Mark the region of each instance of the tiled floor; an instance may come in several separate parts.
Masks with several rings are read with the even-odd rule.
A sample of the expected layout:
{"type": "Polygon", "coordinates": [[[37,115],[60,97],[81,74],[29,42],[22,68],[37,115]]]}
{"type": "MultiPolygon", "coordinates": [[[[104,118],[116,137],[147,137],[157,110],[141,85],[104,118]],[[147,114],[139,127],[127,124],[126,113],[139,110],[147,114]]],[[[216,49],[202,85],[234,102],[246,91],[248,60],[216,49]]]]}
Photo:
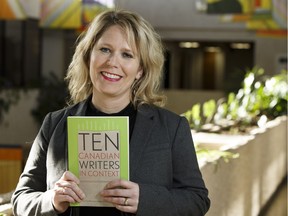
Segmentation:
{"type": "Polygon", "coordinates": [[[272,198],[271,202],[267,205],[259,215],[260,216],[287,216],[287,179],[285,179],[276,192],[272,198]]]}

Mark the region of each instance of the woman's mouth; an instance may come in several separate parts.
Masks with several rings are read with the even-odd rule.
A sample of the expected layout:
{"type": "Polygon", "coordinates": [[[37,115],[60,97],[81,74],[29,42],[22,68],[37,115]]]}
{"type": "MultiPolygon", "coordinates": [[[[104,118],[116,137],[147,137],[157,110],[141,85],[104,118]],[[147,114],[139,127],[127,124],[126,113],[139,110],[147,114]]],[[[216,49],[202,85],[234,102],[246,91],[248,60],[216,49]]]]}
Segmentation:
{"type": "Polygon", "coordinates": [[[114,74],[102,71],[101,73],[104,78],[105,79],[111,81],[118,81],[123,77],[115,74],[114,74]]]}

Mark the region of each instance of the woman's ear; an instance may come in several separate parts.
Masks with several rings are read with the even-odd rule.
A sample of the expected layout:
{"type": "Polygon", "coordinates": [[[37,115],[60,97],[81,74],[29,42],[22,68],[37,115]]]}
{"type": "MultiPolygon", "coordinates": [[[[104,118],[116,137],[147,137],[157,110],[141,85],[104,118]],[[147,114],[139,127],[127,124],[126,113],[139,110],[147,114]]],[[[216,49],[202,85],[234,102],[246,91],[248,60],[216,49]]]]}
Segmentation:
{"type": "Polygon", "coordinates": [[[137,80],[141,78],[143,73],[143,72],[142,68],[140,68],[137,73],[135,79],[137,80]]]}

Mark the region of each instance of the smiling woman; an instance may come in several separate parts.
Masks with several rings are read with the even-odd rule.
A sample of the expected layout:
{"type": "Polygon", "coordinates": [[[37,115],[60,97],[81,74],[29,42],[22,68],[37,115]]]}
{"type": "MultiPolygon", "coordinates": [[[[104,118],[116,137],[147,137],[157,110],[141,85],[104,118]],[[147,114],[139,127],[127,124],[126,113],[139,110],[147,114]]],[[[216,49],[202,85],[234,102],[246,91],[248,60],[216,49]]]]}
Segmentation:
{"type": "MultiPolygon", "coordinates": [[[[123,104],[122,110],[130,102],[131,94],[130,89],[133,83],[138,81],[142,75],[142,68],[141,70],[139,55],[136,51],[135,44],[131,47],[128,42],[125,34],[120,26],[116,25],[109,27],[95,44],[92,50],[90,60],[90,66],[89,64],[91,81],[93,85],[93,96],[92,101],[95,107],[99,109],[99,103],[109,100],[109,103],[114,103],[118,110],[119,104],[123,104]]],[[[108,110],[100,110],[104,112],[116,112],[110,109],[108,110]]]]}
{"type": "MultiPolygon", "coordinates": [[[[163,48],[160,37],[149,23],[140,16],[129,12],[129,13],[108,14],[110,16],[97,16],[90,25],[89,31],[86,32],[79,38],[83,38],[78,45],[76,49],[75,54],[68,70],[67,79],[69,82],[69,88],[71,95],[71,103],[77,103],[87,98],[92,92],[92,84],[89,75],[89,71],[92,57],[96,45],[96,41],[99,46],[99,40],[106,31],[108,29],[112,26],[116,27],[120,30],[119,33],[127,46],[122,51],[123,58],[128,60],[131,58],[139,61],[143,74],[138,82],[134,81],[131,87],[131,98],[134,106],[145,103],[163,106],[166,98],[158,93],[162,76],[162,70],[164,61],[163,48]]],[[[110,55],[111,49],[110,44],[102,44],[104,47],[98,47],[101,51],[110,55]]],[[[111,61],[115,61],[114,56],[112,56],[111,61]]]]}
{"type": "MultiPolygon", "coordinates": [[[[164,104],[164,97],[158,92],[161,81],[164,58],[163,47],[159,36],[150,24],[140,16],[132,12],[119,10],[112,10],[101,13],[93,20],[88,29],[81,37],[77,46],[71,63],[68,69],[67,79],[72,103],[70,107],[47,114],[39,133],[34,142],[25,168],[12,199],[14,215],[60,215],[64,216],[73,215],[109,215],[118,216],[122,215],[161,216],[202,216],[209,210],[210,204],[208,192],[199,169],[190,129],[187,119],[160,107],[164,104]],[[73,173],[67,170],[67,116],[129,116],[129,152],[130,180],[124,180],[117,177],[105,185],[99,195],[103,201],[110,203],[112,207],[70,207],[70,203],[82,202],[86,196],[79,185],[80,181],[73,173]]],[[[94,159],[92,163],[80,165],[85,166],[111,166],[113,172],[120,167],[121,163],[100,164],[94,159]]],[[[114,147],[121,148],[121,143],[114,143],[114,147]]],[[[101,175],[93,171],[87,175],[101,175]]],[[[93,142],[98,138],[93,137],[93,142]]],[[[112,172],[107,175],[117,174],[112,172]]]]}

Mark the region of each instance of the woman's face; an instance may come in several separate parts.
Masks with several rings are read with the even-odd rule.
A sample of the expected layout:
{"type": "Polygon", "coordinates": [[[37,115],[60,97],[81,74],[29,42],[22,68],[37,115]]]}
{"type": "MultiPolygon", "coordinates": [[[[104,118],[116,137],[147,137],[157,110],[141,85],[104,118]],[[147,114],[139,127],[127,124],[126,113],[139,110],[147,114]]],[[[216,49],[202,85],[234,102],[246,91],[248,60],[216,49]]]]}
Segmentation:
{"type": "Polygon", "coordinates": [[[135,47],[131,47],[128,43],[127,38],[125,34],[119,26],[115,25],[107,29],[96,43],[93,48],[91,53],[90,62],[90,76],[93,86],[93,95],[97,95],[105,99],[118,99],[124,103],[128,103],[130,99],[131,90],[131,86],[134,81],[140,78],[142,74],[142,70],[140,66],[140,61],[138,53],[135,53],[135,47]]]}

